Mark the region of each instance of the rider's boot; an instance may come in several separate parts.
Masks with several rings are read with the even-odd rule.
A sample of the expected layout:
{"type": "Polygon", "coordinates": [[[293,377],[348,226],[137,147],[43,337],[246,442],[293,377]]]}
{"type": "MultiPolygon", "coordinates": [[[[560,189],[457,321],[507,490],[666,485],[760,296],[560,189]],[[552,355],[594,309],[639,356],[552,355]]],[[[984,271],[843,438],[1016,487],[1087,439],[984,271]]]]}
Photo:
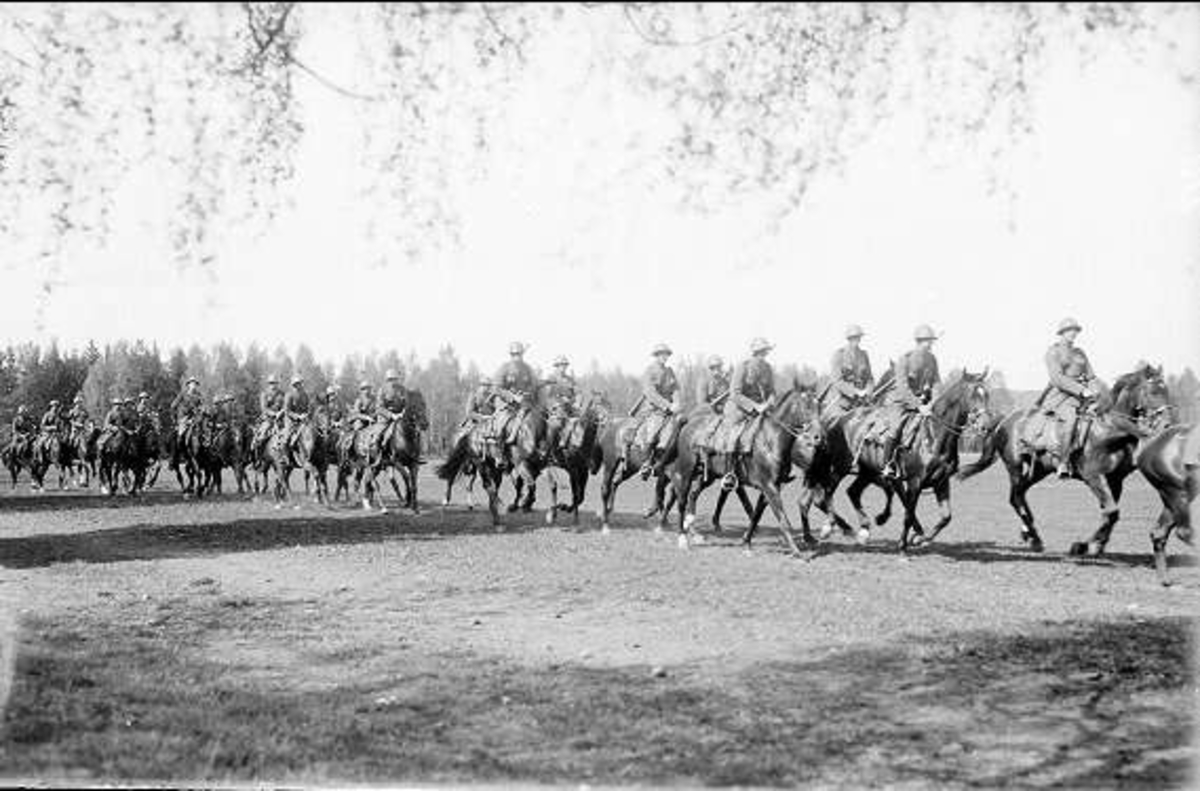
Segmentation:
{"type": "Polygon", "coordinates": [[[739,482],[736,472],[737,454],[732,452],[726,454],[726,472],[721,481],[721,488],[725,491],[732,491],[737,487],[739,482]]]}
{"type": "Polygon", "coordinates": [[[1070,478],[1072,473],[1070,459],[1073,446],[1076,423],[1075,419],[1071,418],[1065,421],[1063,436],[1058,449],[1059,462],[1057,470],[1057,478],[1064,479],[1070,478]]]}

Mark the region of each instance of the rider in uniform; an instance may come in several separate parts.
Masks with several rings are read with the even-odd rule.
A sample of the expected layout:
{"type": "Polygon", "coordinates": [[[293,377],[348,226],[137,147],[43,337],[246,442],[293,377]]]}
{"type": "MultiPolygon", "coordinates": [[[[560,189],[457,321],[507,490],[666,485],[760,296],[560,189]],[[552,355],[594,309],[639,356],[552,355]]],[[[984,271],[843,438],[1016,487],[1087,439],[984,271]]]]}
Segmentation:
{"type": "Polygon", "coordinates": [[[928,325],[919,325],[913,334],[917,347],[903,354],[895,365],[895,383],[885,399],[888,432],[884,438],[883,453],[886,463],[883,474],[890,477],[897,475],[895,456],[907,426],[915,414],[925,418],[931,415],[931,403],[940,381],[937,361],[932,351],[932,344],[938,337],[928,325]]]}
{"type": "Polygon", "coordinates": [[[279,379],[272,373],[267,380],[267,389],[260,395],[260,413],[258,423],[255,429],[253,441],[253,455],[257,458],[261,458],[272,429],[277,428],[283,414],[285,403],[285,396],[279,386],[279,379]]]}
{"type": "Polygon", "coordinates": [[[387,383],[381,391],[377,402],[376,415],[376,420],[384,426],[384,430],[379,432],[376,447],[384,448],[391,439],[392,434],[396,429],[397,424],[404,415],[407,405],[407,389],[403,386],[401,377],[398,371],[391,369],[386,372],[385,378],[387,383]]]}
{"type": "Polygon", "coordinates": [[[199,391],[199,380],[194,376],[189,376],[186,381],[184,390],[174,400],[171,407],[175,419],[176,439],[181,443],[186,432],[192,421],[200,417],[204,406],[203,399],[199,391]]]}
{"type": "Polygon", "coordinates": [[[346,411],[340,398],[338,386],[331,384],[327,388],[315,411],[322,416],[329,427],[334,428],[340,428],[342,423],[346,416],[346,411]]]}
{"type": "Polygon", "coordinates": [[[564,433],[564,429],[569,425],[571,419],[577,416],[576,401],[576,383],[574,377],[567,370],[570,361],[563,355],[559,355],[553,362],[554,371],[543,384],[546,389],[545,397],[548,411],[547,432],[547,448],[552,452],[558,449],[559,445],[569,440],[569,432],[564,433]]]}
{"type": "Polygon", "coordinates": [[[1058,326],[1059,340],[1048,349],[1045,359],[1050,381],[1042,399],[1042,410],[1055,414],[1060,422],[1057,475],[1061,478],[1070,477],[1070,459],[1079,412],[1083,408],[1085,401],[1099,394],[1098,383],[1085,352],[1075,345],[1075,340],[1081,330],[1079,323],[1072,318],[1065,318],[1058,326]]]}
{"type": "Polygon", "coordinates": [[[308,418],[311,410],[311,401],[302,377],[298,373],[291,378],[292,389],[284,398],[284,412],[286,436],[285,446],[292,450],[297,440],[297,431],[302,422],[308,418]]]}
{"type": "Polygon", "coordinates": [[[725,437],[727,458],[726,473],[722,481],[722,487],[730,491],[738,485],[736,470],[738,456],[752,452],[753,437],[761,423],[761,419],[775,403],[775,388],[773,368],[766,358],[773,346],[762,337],[753,339],[750,348],[751,356],[738,365],[734,372],[730,385],[730,399],[734,408],[725,410],[722,416],[727,428],[725,437]]]}
{"type": "Polygon", "coordinates": [[[852,324],[847,327],[845,335],[847,344],[834,353],[831,363],[831,381],[828,400],[823,415],[828,425],[849,411],[867,402],[875,382],[867,352],[860,347],[863,330],[858,324],[852,324]]]}
{"type": "Polygon", "coordinates": [[[660,449],[673,439],[673,432],[669,431],[665,442],[662,433],[681,409],[678,379],[674,371],[667,363],[673,351],[664,343],[659,343],[652,350],[653,361],[644,372],[642,379],[642,394],[637,412],[644,417],[634,436],[640,437],[646,458],[639,472],[643,480],[648,479],[658,466],[660,449]]]}
{"type": "Polygon", "coordinates": [[[47,410],[43,415],[40,422],[40,428],[42,432],[48,436],[55,435],[61,430],[63,419],[58,399],[52,399],[49,403],[47,410]]]}
{"type": "Polygon", "coordinates": [[[12,423],[13,440],[19,455],[24,455],[28,453],[36,437],[37,425],[29,413],[26,404],[20,404],[12,423]]]}
{"type": "Polygon", "coordinates": [[[508,425],[513,424],[513,433],[520,423],[525,413],[533,404],[537,388],[537,380],[532,368],[522,359],[527,347],[519,342],[512,342],[509,348],[510,358],[498,371],[494,378],[494,405],[493,434],[503,442],[506,438],[508,425]]]}
{"type": "Polygon", "coordinates": [[[77,393],[74,398],[72,407],[68,415],[69,422],[71,427],[71,439],[74,443],[78,438],[82,436],[90,417],[87,411],[82,393],[77,393]]]}

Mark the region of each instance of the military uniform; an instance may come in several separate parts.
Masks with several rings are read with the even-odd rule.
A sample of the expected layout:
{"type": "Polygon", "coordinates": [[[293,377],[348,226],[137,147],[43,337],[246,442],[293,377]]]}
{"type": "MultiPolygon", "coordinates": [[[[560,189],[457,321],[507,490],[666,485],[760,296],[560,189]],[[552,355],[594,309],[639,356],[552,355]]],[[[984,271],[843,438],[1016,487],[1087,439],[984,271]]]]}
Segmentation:
{"type": "Polygon", "coordinates": [[[556,449],[565,437],[569,437],[571,431],[566,431],[572,419],[576,417],[576,386],[575,379],[566,369],[567,361],[565,357],[559,357],[555,362],[556,369],[543,384],[548,412],[547,433],[547,448],[556,449]]]}
{"type": "Polygon", "coordinates": [[[697,388],[697,404],[709,406],[713,412],[719,413],[723,411],[725,403],[729,396],[730,390],[730,376],[718,362],[710,364],[708,374],[701,379],[697,388]]]}
{"type": "Polygon", "coordinates": [[[324,398],[320,400],[314,412],[328,427],[339,427],[346,416],[346,411],[338,395],[335,391],[326,393],[324,398]]]}
{"type": "Polygon", "coordinates": [[[537,389],[537,379],[531,367],[519,356],[525,352],[524,344],[514,343],[510,345],[511,358],[499,368],[494,378],[494,402],[493,435],[504,439],[509,424],[533,405],[537,389]]]}
{"type": "Polygon", "coordinates": [[[48,434],[55,434],[59,432],[62,426],[63,419],[60,408],[55,400],[43,415],[40,422],[40,428],[43,433],[48,434]]]}
{"type": "Polygon", "coordinates": [[[268,382],[268,388],[260,395],[259,406],[259,419],[254,431],[253,446],[254,455],[260,458],[273,428],[279,427],[285,406],[285,394],[278,388],[276,380],[272,377],[268,382]]]}
{"type": "Polygon", "coordinates": [[[284,398],[284,406],[283,415],[285,423],[285,445],[290,448],[296,443],[297,437],[296,432],[302,422],[310,416],[311,408],[311,399],[299,380],[293,380],[293,387],[284,398]]]}
{"type": "Polygon", "coordinates": [[[17,414],[14,418],[12,424],[13,439],[19,454],[28,454],[37,435],[37,423],[24,411],[24,407],[20,407],[17,414]]]}
{"type": "MultiPolygon", "coordinates": [[[[894,385],[885,398],[883,415],[885,420],[884,457],[887,461],[884,474],[892,474],[895,470],[892,458],[900,445],[913,415],[925,409],[932,402],[936,388],[941,385],[937,360],[932,351],[919,345],[916,349],[908,351],[897,360],[894,367],[894,385]]],[[[932,341],[937,337],[929,327],[922,326],[915,332],[918,343],[925,340],[932,341]]]]}
{"type": "Polygon", "coordinates": [[[730,385],[730,399],[734,408],[725,410],[724,417],[728,428],[726,451],[736,453],[750,452],[749,443],[751,439],[745,430],[753,420],[774,404],[774,370],[765,357],[751,356],[736,367],[730,385]]]}
{"type": "Polygon", "coordinates": [[[645,371],[642,378],[642,399],[637,413],[643,418],[635,435],[635,442],[645,449],[646,459],[641,470],[642,478],[648,478],[655,469],[660,448],[666,447],[674,440],[675,428],[673,417],[679,410],[678,396],[679,384],[675,372],[665,361],[672,351],[664,344],[659,344],[653,351],[655,359],[645,371]]]}
{"type": "Polygon", "coordinates": [[[351,406],[349,417],[352,427],[355,431],[360,430],[371,423],[374,418],[376,406],[374,397],[368,388],[363,387],[351,406]]]}
{"type": "Polygon", "coordinates": [[[399,381],[398,373],[388,371],[388,385],[382,389],[377,400],[376,413],[377,422],[381,423],[384,428],[378,435],[377,440],[378,447],[383,447],[390,443],[397,424],[406,411],[408,398],[407,390],[399,381]]]}
{"type": "Polygon", "coordinates": [[[203,398],[199,392],[189,388],[178,394],[172,403],[171,407],[176,423],[176,436],[182,439],[184,433],[192,422],[201,416],[204,406],[203,398]]]}
{"type": "MultiPolygon", "coordinates": [[[[1074,436],[1079,412],[1086,398],[1093,394],[1097,380],[1085,353],[1064,337],[1050,347],[1044,357],[1049,377],[1049,383],[1041,398],[1041,406],[1044,411],[1055,415],[1060,424],[1059,447],[1059,475],[1069,474],[1069,459],[1074,442],[1074,436]]],[[[1065,319],[1059,326],[1059,335],[1071,330],[1080,330],[1079,323],[1071,319],[1065,319]]]]}
{"type": "MultiPolygon", "coordinates": [[[[854,344],[848,344],[835,352],[831,361],[830,373],[831,379],[829,400],[825,415],[827,420],[833,420],[863,403],[867,395],[875,382],[867,352],[854,344]]],[[[861,336],[861,329],[852,325],[847,331],[848,338],[861,336]]]]}
{"type": "Polygon", "coordinates": [[[111,434],[117,432],[125,434],[130,433],[130,428],[128,424],[128,416],[123,401],[115,400],[107,413],[103,425],[103,429],[106,434],[111,434]]]}

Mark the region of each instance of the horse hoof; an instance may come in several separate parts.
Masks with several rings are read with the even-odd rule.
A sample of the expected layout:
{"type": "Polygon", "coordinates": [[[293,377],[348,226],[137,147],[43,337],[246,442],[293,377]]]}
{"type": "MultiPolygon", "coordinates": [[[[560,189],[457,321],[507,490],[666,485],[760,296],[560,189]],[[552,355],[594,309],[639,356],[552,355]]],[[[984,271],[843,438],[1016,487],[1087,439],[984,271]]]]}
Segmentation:
{"type": "Polygon", "coordinates": [[[611,535],[611,527],[607,524],[603,524],[601,528],[601,535],[607,536],[611,535]]]}
{"type": "Polygon", "coordinates": [[[692,534],[691,539],[694,543],[698,545],[702,545],[706,543],[706,538],[701,534],[692,534]]]}
{"type": "Polygon", "coordinates": [[[372,510],[369,501],[363,499],[362,504],[362,510],[368,512],[372,510]]]}
{"type": "Polygon", "coordinates": [[[684,530],[691,530],[692,526],[695,524],[696,518],[694,515],[690,513],[684,516],[683,525],[684,530]]]}
{"type": "Polygon", "coordinates": [[[450,499],[448,498],[447,498],[442,501],[442,507],[449,507],[451,503],[450,499]]]}
{"type": "Polygon", "coordinates": [[[820,529],[818,534],[820,539],[823,540],[827,539],[833,532],[834,528],[834,524],[831,522],[826,522],[820,529]]]}
{"type": "Polygon", "coordinates": [[[1083,542],[1075,542],[1070,545],[1068,555],[1077,557],[1084,556],[1088,553],[1088,545],[1083,542]]]}
{"type": "Polygon", "coordinates": [[[864,528],[865,529],[860,529],[856,535],[856,541],[858,545],[863,546],[867,544],[870,538],[870,531],[864,528]]]}
{"type": "Polygon", "coordinates": [[[278,511],[282,510],[282,504],[278,503],[277,502],[274,506],[274,510],[278,511]]]}
{"type": "Polygon", "coordinates": [[[889,518],[888,514],[882,513],[876,516],[874,520],[875,526],[881,526],[885,525],[889,518]]]}
{"type": "Polygon", "coordinates": [[[680,535],[677,540],[678,547],[683,550],[687,550],[691,547],[687,535],[680,535]]]}

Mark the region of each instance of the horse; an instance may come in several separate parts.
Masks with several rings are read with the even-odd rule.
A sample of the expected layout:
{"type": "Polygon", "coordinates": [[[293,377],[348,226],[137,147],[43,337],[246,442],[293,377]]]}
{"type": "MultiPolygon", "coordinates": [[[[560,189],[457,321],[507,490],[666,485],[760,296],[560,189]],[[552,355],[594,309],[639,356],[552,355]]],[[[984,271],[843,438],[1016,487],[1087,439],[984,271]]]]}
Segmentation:
{"type": "MultiPolygon", "coordinates": [[[[853,460],[853,451],[842,443],[831,446],[827,440],[832,428],[845,418],[850,412],[834,412],[828,398],[831,394],[831,387],[827,385],[818,398],[818,405],[821,415],[821,430],[816,444],[801,442],[793,443],[792,462],[803,474],[802,492],[797,501],[804,541],[809,544],[813,542],[809,511],[814,504],[827,517],[819,532],[819,539],[827,539],[836,525],[847,535],[854,533],[853,528],[833,509],[833,499],[841,480],[850,473],[853,460]]],[[[734,489],[750,521],[755,522],[761,518],[767,506],[767,500],[760,491],[756,505],[751,507],[744,488],[740,485],[734,489]]],[[[862,410],[876,404],[892,383],[892,370],[888,369],[881,378],[867,402],[855,408],[862,410]]],[[[880,486],[885,496],[885,505],[873,521],[877,527],[887,523],[893,510],[894,492],[889,488],[880,486]]],[[[720,516],[731,491],[723,488],[719,493],[712,520],[714,531],[721,532],[720,516]]],[[[861,545],[869,539],[869,531],[860,530],[855,537],[861,545]]]]}
{"type": "Polygon", "coordinates": [[[552,504],[546,515],[546,524],[554,524],[556,512],[560,510],[571,513],[573,526],[579,524],[579,507],[585,498],[586,488],[593,451],[600,428],[608,419],[608,403],[602,393],[593,392],[581,411],[578,419],[569,422],[565,428],[560,447],[548,449],[547,475],[550,483],[552,504]],[[558,502],[558,482],[549,467],[557,467],[567,472],[571,495],[570,504],[558,502]]]}
{"type": "MultiPolygon", "coordinates": [[[[745,457],[741,482],[757,488],[766,498],[781,526],[783,539],[793,554],[799,555],[800,551],[792,535],[792,526],[782,504],[780,487],[791,478],[793,446],[798,440],[809,444],[817,442],[814,432],[820,431],[815,386],[794,379],[792,385],[759,420],[751,444],[751,452],[745,457]]],[[[678,543],[681,548],[687,549],[693,540],[700,544],[704,539],[693,531],[697,499],[706,487],[729,472],[727,454],[718,453],[709,458],[709,450],[700,446],[697,440],[703,434],[709,434],[713,421],[721,419],[713,414],[685,422],[678,433],[673,458],[666,467],[675,491],[679,525],[678,543]]],[[[752,522],[742,538],[744,550],[749,553],[757,524],[752,522]]]]}
{"type": "Polygon", "coordinates": [[[274,475],[274,487],[273,492],[276,510],[282,508],[282,503],[287,500],[290,492],[289,480],[294,467],[293,455],[288,447],[286,432],[281,429],[275,429],[271,433],[256,464],[261,486],[256,485],[255,489],[266,493],[272,471],[274,475]]]}
{"type": "Polygon", "coordinates": [[[72,426],[70,436],[76,484],[86,488],[90,487],[90,479],[96,474],[97,454],[97,444],[100,432],[94,421],[88,420],[85,424],[78,426],[72,426]]]}
{"type": "Polygon", "coordinates": [[[101,433],[97,441],[97,476],[102,494],[114,496],[121,487],[121,476],[131,469],[131,462],[134,455],[133,445],[135,440],[131,432],[118,428],[106,428],[101,433]]]}
{"type": "Polygon", "coordinates": [[[507,509],[510,514],[517,511],[528,513],[532,510],[536,494],[536,481],[541,472],[549,463],[546,446],[548,423],[548,413],[542,404],[535,404],[518,412],[516,429],[510,442],[505,436],[502,446],[505,469],[510,472],[514,488],[514,499],[507,509]]]}
{"type": "Polygon", "coordinates": [[[498,530],[503,529],[499,506],[499,488],[504,474],[510,468],[502,447],[491,437],[489,421],[480,421],[459,434],[444,462],[436,468],[435,474],[447,484],[447,502],[452,482],[462,474],[468,473],[480,479],[487,494],[489,510],[494,527],[498,530]]]}
{"type": "Polygon", "coordinates": [[[14,435],[0,453],[0,459],[9,472],[11,479],[11,488],[15,490],[19,474],[22,469],[31,469],[33,462],[33,438],[23,440],[14,435]]]}
{"type": "Polygon", "coordinates": [[[246,469],[248,462],[249,450],[245,425],[237,421],[213,422],[207,438],[207,445],[204,487],[206,491],[214,491],[219,495],[222,491],[222,472],[227,467],[233,471],[238,494],[243,494],[251,488],[246,469]]]}
{"type": "MultiPolygon", "coordinates": [[[[640,423],[640,418],[630,415],[610,420],[599,433],[594,446],[589,470],[592,475],[600,473],[601,479],[599,516],[601,521],[601,532],[606,535],[610,533],[610,520],[614,507],[617,490],[622,483],[639,472],[642,466],[649,458],[645,448],[630,442],[640,423]]],[[[665,527],[669,511],[662,507],[664,491],[669,482],[664,471],[655,478],[655,503],[645,514],[647,519],[655,513],[661,513],[661,520],[656,532],[665,527]]],[[[671,461],[678,438],[678,431],[670,427],[663,427],[661,436],[674,435],[676,441],[661,449],[660,468],[665,470],[667,464],[671,461]]]]}
{"type": "Polygon", "coordinates": [[[1194,545],[1191,518],[1191,504],[1200,489],[1200,477],[1195,466],[1188,467],[1187,463],[1196,464],[1196,459],[1184,459],[1187,434],[1200,429],[1184,425],[1170,426],[1144,442],[1136,457],[1137,467],[1159,495],[1164,507],[1151,534],[1155,568],[1160,583],[1164,586],[1172,585],[1167,569],[1166,546],[1173,530],[1189,546],[1194,545]]]}
{"type": "MultiPolygon", "coordinates": [[[[321,504],[328,504],[327,474],[328,460],[326,456],[324,438],[319,435],[311,419],[306,417],[296,427],[293,435],[292,452],[292,467],[304,470],[307,493],[309,480],[313,480],[316,501],[321,504]]],[[[285,487],[287,483],[285,474],[285,487]]]]}
{"type": "Polygon", "coordinates": [[[66,432],[60,430],[41,433],[34,442],[30,471],[34,481],[34,490],[44,490],[46,474],[52,465],[58,467],[58,488],[61,490],[65,488],[68,473],[72,470],[74,458],[73,449],[66,432]]]}
{"type": "Polygon", "coordinates": [[[383,443],[381,463],[388,467],[390,482],[399,500],[415,514],[420,513],[417,495],[419,467],[423,461],[421,457],[422,433],[430,428],[425,400],[419,391],[410,389],[407,393],[406,407],[398,425],[391,430],[383,443]],[[405,485],[405,494],[401,497],[395,475],[398,470],[405,485]]]}
{"type": "MultiPolygon", "coordinates": [[[[1088,542],[1073,542],[1070,555],[1102,554],[1119,517],[1119,502],[1125,478],[1135,469],[1135,448],[1139,440],[1149,435],[1139,422],[1160,416],[1169,408],[1167,392],[1160,370],[1145,366],[1118,378],[1110,391],[1102,391],[1095,405],[1094,416],[1080,415],[1078,431],[1086,435],[1073,478],[1082,480],[1094,494],[1100,506],[1101,523],[1088,542]]],[[[1009,503],[1022,522],[1021,539],[1035,552],[1043,552],[1044,546],[1025,496],[1028,489],[1055,471],[1054,458],[1045,453],[1036,451],[1030,459],[1020,443],[1028,422],[1039,410],[1035,407],[1016,410],[992,423],[985,432],[980,458],[962,469],[957,477],[964,480],[984,471],[999,457],[1007,469],[1010,484],[1009,503]]]]}

